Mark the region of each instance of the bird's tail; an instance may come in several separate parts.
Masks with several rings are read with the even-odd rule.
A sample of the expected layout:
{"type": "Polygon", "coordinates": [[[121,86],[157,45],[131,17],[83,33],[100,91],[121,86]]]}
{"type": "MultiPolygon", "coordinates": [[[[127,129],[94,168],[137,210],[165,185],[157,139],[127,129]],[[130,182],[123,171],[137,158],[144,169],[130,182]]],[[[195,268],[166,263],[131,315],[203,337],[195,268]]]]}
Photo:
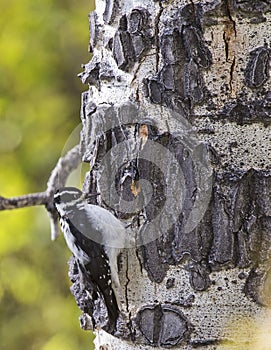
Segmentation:
{"type": "MultiPolygon", "coordinates": [[[[107,315],[102,311],[104,310],[99,310],[99,319],[103,318],[102,324],[103,324],[102,328],[109,333],[113,333],[116,328],[116,324],[119,314],[119,310],[116,298],[115,293],[112,287],[112,283],[110,283],[102,278],[97,281],[92,281],[91,274],[89,270],[92,267],[87,265],[85,267],[85,273],[86,277],[92,284],[94,282],[97,287],[98,296],[96,296],[101,298],[103,303],[106,307],[107,315]],[[106,320],[106,322],[103,321],[106,320]]],[[[99,322],[95,322],[99,327],[99,322]]]]}

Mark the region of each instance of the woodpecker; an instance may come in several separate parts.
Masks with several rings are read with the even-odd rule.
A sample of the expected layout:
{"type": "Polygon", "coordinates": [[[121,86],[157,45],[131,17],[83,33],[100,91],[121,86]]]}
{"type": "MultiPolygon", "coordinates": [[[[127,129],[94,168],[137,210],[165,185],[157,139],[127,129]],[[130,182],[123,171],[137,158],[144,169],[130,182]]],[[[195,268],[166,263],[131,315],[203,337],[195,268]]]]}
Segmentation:
{"type": "Polygon", "coordinates": [[[128,238],[127,231],[124,224],[119,220],[109,211],[99,206],[88,203],[88,196],[76,188],[70,187],[66,187],[58,190],[54,196],[54,204],[60,218],[60,223],[67,245],[76,259],[80,268],[90,279],[91,283],[97,286],[98,292],[102,295],[106,305],[110,322],[111,324],[115,324],[119,314],[119,308],[114,290],[118,289],[120,285],[118,275],[117,259],[121,249],[125,247],[128,242],[128,238]]]}

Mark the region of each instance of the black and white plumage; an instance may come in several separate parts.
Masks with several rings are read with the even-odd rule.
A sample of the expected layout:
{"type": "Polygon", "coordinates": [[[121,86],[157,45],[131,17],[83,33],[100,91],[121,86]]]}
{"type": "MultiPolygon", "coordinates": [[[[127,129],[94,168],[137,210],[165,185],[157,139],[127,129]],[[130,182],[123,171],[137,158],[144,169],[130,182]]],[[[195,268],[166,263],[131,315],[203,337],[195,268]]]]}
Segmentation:
{"type": "Polygon", "coordinates": [[[60,217],[60,223],[67,245],[77,260],[81,268],[85,269],[87,275],[103,297],[107,308],[109,318],[111,323],[115,324],[119,311],[114,288],[117,290],[119,286],[117,259],[121,249],[127,246],[128,241],[128,237],[126,229],[123,223],[115,217],[112,213],[105,209],[96,205],[89,204],[87,200],[87,196],[78,189],[71,187],[66,187],[57,191],[54,196],[54,203],[57,211],[60,217]]]}

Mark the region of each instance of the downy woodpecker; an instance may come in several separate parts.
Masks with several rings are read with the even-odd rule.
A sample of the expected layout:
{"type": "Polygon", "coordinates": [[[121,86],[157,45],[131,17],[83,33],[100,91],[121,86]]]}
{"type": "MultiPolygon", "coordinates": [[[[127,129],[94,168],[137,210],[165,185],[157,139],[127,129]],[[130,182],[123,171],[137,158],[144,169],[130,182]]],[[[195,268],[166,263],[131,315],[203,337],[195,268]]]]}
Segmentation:
{"type": "Polygon", "coordinates": [[[119,314],[119,309],[114,290],[118,289],[119,283],[117,263],[117,259],[121,249],[127,246],[128,236],[126,229],[123,223],[119,220],[109,211],[96,205],[89,204],[87,200],[87,195],[82,193],[79,189],[71,187],[67,187],[58,190],[54,196],[54,203],[60,218],[60,223],[67,245],[77,260],[80,268],[90,279],[92,283],[96,286],[99,293],[103,296],[108,312],[110,323],[115,325],[117,319],[119,314]]]}

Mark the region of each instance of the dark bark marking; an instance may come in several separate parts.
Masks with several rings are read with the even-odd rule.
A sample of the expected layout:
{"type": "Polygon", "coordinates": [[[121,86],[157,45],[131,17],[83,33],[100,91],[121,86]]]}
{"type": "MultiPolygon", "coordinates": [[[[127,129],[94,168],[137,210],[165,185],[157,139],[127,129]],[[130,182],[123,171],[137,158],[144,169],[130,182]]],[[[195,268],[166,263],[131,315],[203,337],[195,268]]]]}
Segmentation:
{"type": "Polygon", "coordinates": [[[245,72],[245,80],[247,85],[251,88],[258,88],[262,86],[269,78],[270,61],[271,53],[271,49],[266,46],[259,47],[250,52],[250,56],[245,72]]]}
{"type": "Polygon", "coordinates": [[[173,306],[167,304],[165,305],[158,304],[154,305],[146,305],[139,311],[136,317],[136,323],[145,341],[145,343],[154,346],[161,346],[167,348],[174,346],[183,342],[187,342],[192,331],[192,326],[188,320],[180,310],[173,306]]]}
{"type": "Polygon", "coordinates": [[[231,0],[232,5],[235,10],[239,11],[248,17],[261,17],[262,19],[262,13],[267,13],[271,11],[271,5],[269,0],[263,0],[259,1],[251,0],[231,0]]]}
{"type": "Polygon", "coordinates": [[[268,92],[257,98],[253,99],[248,99],[243,95],[238,96],[234,101],[229,103],[225,105],[222,111],[217,114],[221,117],[229,120],[235,122],[240,125],[249,124],[260,122],[267,126],[271,124],[271,117],[270,119],[271,111],[271,92],[268,92]]]}
{"type": "Polygon", "coordinates": [[[113,39],[112,48],[113,56],[116,61],[119,68],[125,71],[129,71],[133,67],[136,62],[139,62],[142,57],[150,47],[152,40],[149,24],[150,16],[149,12],[143,8],[135,8],[127,15],[123,15],[120,19],[119,26],[115,35],[113,39]]]}
{"type": "Polygon", "coordinates": [[[97,43],[97,39],[99,35],[99,27],[97,21],[97,15],[96,11],[92,11],[89,15],[89,21],[90,37],[89,48],[89,52],[92,53],[97,43]]]}
{"type": "Polygon", "coordinates": [[[159,54],[157,59],[162,57],[163,63],[162,67],[155,76],[149,77],[144,80],[146,95],[153,103],[165,105],[171,108],[176,108],[180,107],[181,112],[186,114],[186,109],[191,108],[196,104],[201,103],[206,95],[206,90],[202,76],[201,70],[210,68],[212,61],[212,56],[204,40],[200,19],[201,5],[190,4],[181,9],[169,23],[165,23],[166,29],[159,33],[159,46],[159,54]]]}
{"type": "Polygon", "coordinates": [[[103,19],[106,24],[110,24],[114,21],[117,14],[120,8],[119,1],[117,0],[106,0],[106,4],[104,13],[103,14],[103,19]]]}
{"type": "Polygon", "coordinates": [[[183,40],[188,61],[192,59],[198,66],[206,69],[209,68],[212,63],[212,59],[210,50],[207,47],[204,42],[202,31],[198,28],[197,28],[192,25],[190,26],[183,26],[182,32],[183,40]]]}

